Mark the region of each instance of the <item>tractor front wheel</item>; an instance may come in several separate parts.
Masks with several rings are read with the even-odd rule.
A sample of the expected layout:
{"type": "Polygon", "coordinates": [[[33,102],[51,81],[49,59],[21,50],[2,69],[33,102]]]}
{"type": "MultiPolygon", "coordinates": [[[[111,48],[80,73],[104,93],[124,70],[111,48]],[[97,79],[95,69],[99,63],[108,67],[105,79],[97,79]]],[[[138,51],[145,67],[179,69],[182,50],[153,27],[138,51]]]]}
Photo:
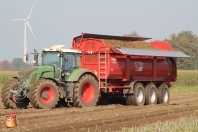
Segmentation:
{"type": "Polygon", "coordinates": [[[29,94],[29,98],[33,106],[33,107],[41,109],[51,109],[55,107],[58,103],[59,99],[59,92],[58,87],[55,82],[51,81],[53,80],[45,79],[41,79],[43,80],[39,80],[30,90],[29,94]]]}
{"type": "Polygon", "coordinates": [[[4,106],[7,108],[15,109],[20,108],[27,108],[27,107],[29,104],[29,99],[27,98],[22,99],[24,100],[17,101],[17,100],[14,95],[14,94],[10,92],[10,90],[14,90],[15,88],[15,86],[16,88],[18,84],[18,80],[17,79],[13,79],[11,80],[5,84],[5,85],[2,90],[1,94],[1,98],[4,106]]]}
{"type": "Polygon", "coordinates": [[[74,94],[73,103],[75,107],[80,107],[78,108],[85,107],[95,106],[98,100],[99,94],[98,83],[94,76],[93,76],[89,74],[86,74],[84,75],[80,78],[78,82],[75,83],[74,90],[74,94]]]}

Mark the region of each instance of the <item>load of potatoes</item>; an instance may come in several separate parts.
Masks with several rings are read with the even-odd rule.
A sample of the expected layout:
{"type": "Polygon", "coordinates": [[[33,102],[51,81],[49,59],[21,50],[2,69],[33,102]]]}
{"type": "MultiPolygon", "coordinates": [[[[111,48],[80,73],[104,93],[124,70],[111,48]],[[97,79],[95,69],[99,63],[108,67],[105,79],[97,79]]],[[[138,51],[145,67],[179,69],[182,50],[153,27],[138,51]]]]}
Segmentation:
{"type": "Polygon", "coordinates": [[[149,43],[144,41],[128,41],[114,40],[109,40],[103,39],[103,41],[107,46],[118,47],[132,48],[147,49],[154,49],[156,48],[149,43]]]}
{"type": "MultiPolygon", "coordinates": [[[[115,47],[120,47],[131,48],[146,49],[157,49],[149,43],[144,41],[127,41],[115,40],[111,40],[103,39],[103,43],[104,41],[105,45],[115,47]]],[[[89,55],[84,55],[86,63],[87,62],[96,62],[97,60],[97,56],[94,54],[87,54],[89,55]]],[[[90,49],[90,51],[96,47],[92,44],[87,44],[85,48],[85,50],[89,51],[90,49]]]]}

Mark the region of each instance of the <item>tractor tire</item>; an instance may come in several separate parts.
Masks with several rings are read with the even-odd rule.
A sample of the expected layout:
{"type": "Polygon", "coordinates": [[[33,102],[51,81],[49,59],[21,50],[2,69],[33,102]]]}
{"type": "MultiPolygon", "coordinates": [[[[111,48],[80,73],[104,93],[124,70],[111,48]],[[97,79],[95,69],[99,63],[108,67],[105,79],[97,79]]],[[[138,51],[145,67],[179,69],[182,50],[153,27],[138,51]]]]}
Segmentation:
{"type": "Polygon", "coordinates": [[[15,100],[17,99],[13,96],[15,95],[8,90],[12,90],[18,85],[18,81],[17,79],[13,79],[11,80],[5,84],[3,88],[1,93],[1,97],[3,104],[7,109],[12,108],[10,109],[15,109],[20,108],[20,109],[24,108],[28,108],[27,107],[29,104],[29,99],[27,98],[24,99],[19,102],[15,100]]]}
{"type": "Polygon", "coordinates": [[[132,99],[133,105],[138,106],[144,106],[145,102],[145,94],[144,87],[141,83],[137,83],[134,88],[134,93],[132,95],[132,99]]]}
{"type": "Polygon", "coordinates": [[[80,107],[78,108],[84,107],[88,107],[95,106],[97,103],[99,95],[99,92],[98,83],[94,76],[93,76],[89,74],[86,74],[84,75],[80,78],[78,82],[77,81],[74,86],[74,90],[73,105],[76,107],[80,107]]]}
{"type": "Polygon", "coordinates": [[[58,87],[55,82],[51,81],[53,80],[46,79],[42,79],[42,80],[37,81],[34,86],[30,89],[29,96],[30,101],[32,105],[34,108],[43,109],[49,109],[56,108],[54,107],[58,104],[59,98],[59,92],[58,87]]]}
{"type": "Polygon", "coordinates": [[[145,87],[145,103],[146,105],[157,104],[157,89],[155,85],[156,84],[151,83],[149,84],[145,87]]]}
{"type": "Polygon", "coordinates": [[[168,85],[165,83],[164,83],[160,85],[157,90],[158,92],[158,99],[157,103],[159,104],[163,104],[161,103],[165,104],[169,104],[170,96],[168,85]]]}
{"type": "Polygon", "coordinates": [[[126,98],[125,101],[126,99],[126,104],[127,106],[132,105],[133,105],[133,103],[132,99],[133,95],[128,94],[127,96],[126,94],[126,98]]]}

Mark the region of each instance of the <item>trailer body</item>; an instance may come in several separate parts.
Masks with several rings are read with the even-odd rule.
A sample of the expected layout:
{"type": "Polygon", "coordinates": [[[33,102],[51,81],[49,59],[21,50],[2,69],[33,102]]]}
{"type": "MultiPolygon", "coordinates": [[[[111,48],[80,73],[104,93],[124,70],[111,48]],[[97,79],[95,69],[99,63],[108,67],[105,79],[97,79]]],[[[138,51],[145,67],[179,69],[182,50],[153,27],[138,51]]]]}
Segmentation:
{"type": "Polygon", "coordinates": [[[81,67],[88,69],[95,72],[100,84],[101,88],[108,88],[109,91],[113,91],[114,88],[131,88],[130,83],[135,81],[147,83],[149,82],[160,83],[166,82],[170,88],[171,85],[170,82],[174,82],[177,77],[177,61],[176,63],[178,57],[189,57],[181,52],[177,51],[173,51],[172,47],[168,43],[160,42],[151,43],[157,50],[143,49],[139,49],[107,46],[103,41],[103,39],[110,39],[126,41],[133,41],[146,40],[150,38],[143,38],[135,37],[130,40],[126,37],[116,36],[104,36],[92,34],[82,34],[81,36],[77,36],[73,41],[72,49],[77,49],[82,52],[81,57],[81,67]],[[108,84],[104,84],[105,81],[108,84]]]}

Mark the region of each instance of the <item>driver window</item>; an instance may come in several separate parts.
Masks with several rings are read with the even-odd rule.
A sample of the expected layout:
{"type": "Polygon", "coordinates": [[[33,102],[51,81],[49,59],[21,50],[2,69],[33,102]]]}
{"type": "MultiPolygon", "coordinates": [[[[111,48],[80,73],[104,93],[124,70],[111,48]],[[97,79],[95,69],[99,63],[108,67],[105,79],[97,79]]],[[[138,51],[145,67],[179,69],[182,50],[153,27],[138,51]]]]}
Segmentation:
{"type": "Polygon", "coordinates": [[[67,54],[67,58],[66,59],[64,58],[65,71],[66,69],[68,72],[72,72],[75,66],[75,59],[73,54],[67,54]]]}

